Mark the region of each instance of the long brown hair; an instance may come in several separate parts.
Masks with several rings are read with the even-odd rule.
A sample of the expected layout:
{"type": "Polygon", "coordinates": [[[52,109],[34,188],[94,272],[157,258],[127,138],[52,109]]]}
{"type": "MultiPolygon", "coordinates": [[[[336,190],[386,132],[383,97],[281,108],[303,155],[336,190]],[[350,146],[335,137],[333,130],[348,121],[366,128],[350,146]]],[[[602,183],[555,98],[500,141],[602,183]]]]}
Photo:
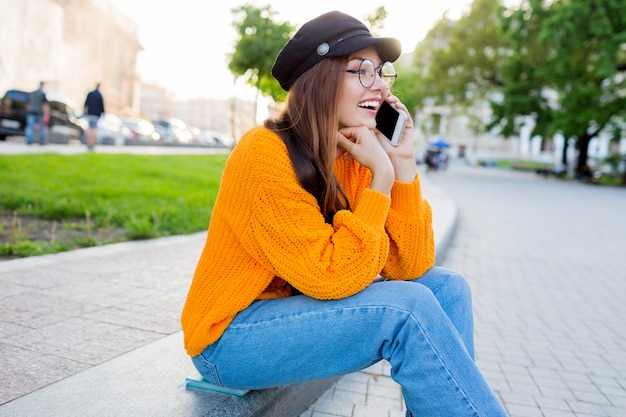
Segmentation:
{"type": "Polygon", "coordinates": [[[315,197],[327,222],[332,224],[333,216],[337,211],[350,208],[348,200],[334,174],[334,163],[336,158],[338,122],[338,97],[347,64],[347,57],[324,59],[301,75],[290,88],[283,111],[275,118],[266,120],[265,126],[277,132],[286,144],[294,169],[302,187],[315,197]]]}

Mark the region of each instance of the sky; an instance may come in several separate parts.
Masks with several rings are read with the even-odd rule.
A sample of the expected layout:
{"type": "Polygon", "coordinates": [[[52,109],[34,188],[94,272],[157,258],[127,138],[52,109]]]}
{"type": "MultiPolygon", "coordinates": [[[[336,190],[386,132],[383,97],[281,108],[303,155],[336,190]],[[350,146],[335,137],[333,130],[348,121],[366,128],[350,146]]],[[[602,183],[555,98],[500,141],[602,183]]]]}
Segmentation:
{"type": "Polygon", "coordinates": [[[235,84],[233,77],[227,67],[227,54],[233,51],[236,40],[236,32],[232,25],[232,9],[247,3],[261,8],[269,3],[276,12],[275,20],[288,22],[298,28],[307,21],[330,10],[339,10],[363,21],[379,7],[384,6],[388,14],[380,35],[399,38],[404,52],[411,52],[417,44],[447,11],[450,18],[456,18],[469,8],[472,0],[436,0],[406,7],[406,0],[361,0],[357,1],[319,0],[296,1],[292,0],[243,0],[239,1],[227,0],[169,0],[159,1],[133,0],[113,0],[118,8],[138,24],[140,42],[144,49],[138,54],[138,72],[143,81],[158,84],[169,89],[180,99],[198,98],[230,99],[233,95],[246,99],[253,95],[250,89],[235,84]]]}

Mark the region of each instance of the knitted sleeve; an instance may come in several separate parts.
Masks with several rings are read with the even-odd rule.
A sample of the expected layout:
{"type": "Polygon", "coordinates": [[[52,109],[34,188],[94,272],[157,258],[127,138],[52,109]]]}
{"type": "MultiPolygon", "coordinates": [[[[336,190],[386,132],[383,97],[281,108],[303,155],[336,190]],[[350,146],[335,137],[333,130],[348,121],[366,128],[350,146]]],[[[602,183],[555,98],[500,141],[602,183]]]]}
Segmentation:
{"type": "Polygon", "coordinates": [[[413,279],[422,275],[435,264],[435,245],[432,224],[432,213],[430,205],[422,195],[419,176],[411,183],[404,183],[396,181],[391,191],[391,206],[386,223],[386,230],[390,240],[390,250],[388,260],[381,274],[390,279],[413,279]]]}
{"type": "Polygon", "coordinates": [[[390,204],[390,198],[373,190],[364,190],[352,211],[343,210],[335,214],[333,226],[325,222],[315,198],[301,187],[293,171],[289,157],[286,151],[277,154],[275,146],[270,154],[264,154],[264,149],[258,149],[251,164],[259,168],[255,174],[260,184],[252,196],[252,209],[249,229],[242,238],[242,244],[256,261],[306,295],[320,299],[337,299],[353,295],[369,285],[380,272],[387,261],[389,242],[384,226],[390,204]]]}

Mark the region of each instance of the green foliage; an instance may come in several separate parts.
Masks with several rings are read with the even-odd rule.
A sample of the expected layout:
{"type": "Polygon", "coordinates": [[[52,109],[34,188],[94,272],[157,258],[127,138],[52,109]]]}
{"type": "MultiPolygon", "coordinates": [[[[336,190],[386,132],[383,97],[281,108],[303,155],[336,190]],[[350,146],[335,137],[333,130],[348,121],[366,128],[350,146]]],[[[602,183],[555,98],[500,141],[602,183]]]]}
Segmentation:
{"type": "Polygon", "coordinates": [[[230,56],[229,69],[236,75],[246,77],[249,84],[265,95],[269,95],[276,101],[283,101],[286,94],[270,73],[276,56],[288,40],[295,28],[289,23],[274,23],[276,12],[269,6],[258,8],[251,5],[244,5],[231,10],[235,18],[233,24],[238,34],[238,39],[233,52],[230,56]]]}
{"type": "Polygon", "coordinates": [[[548,163],[529,160],[511,159],[499,159],[496,161],[496,165],[500,168],[512,169],[516,170],[527,171],[534,171],[538,169],[545,168],[550,170],[554,168],[554,164],[548,163]]]}
{"type": "MultiPolygon", "coordinates": [[[[542,105],[541,111],[534,115],[537,125],[534,133],[548,135],[559,132],[567,138],[576,138],[579,153],[577,172],[582,172],[587,164],[588,143],[603,130],[610,131],[626,114],[626,81],[624,75],[626,68],[621,68],[620,57],[626,41],[626,11],[622,1],[614,0],[575,0],[550,2],[538,0],[530,0],[527,10],[518,10],[510,18],[527,32],[532,32],[532,42],[521,42],[513,50],[513,59],[524,59],[523,53],[533,46],[535,51],[532,62],[535,78],[533,96],[536,102],[542,105]]],[[[509,112],[509,118],[521,115],[529,115],[528,109],[518,107],[509,112]]],[[[513,77],[507,81],[511,86],[519,86],[527,81],[521,77],[513,77]]],[[[516,37],[519,30],[515,27],[507,33],[512,37],[516,37]]],[[[520,95],[511,94],[509,99],[513,100],[520,95]]]]}
{"type": "Polygon", "coordinates": [[[550,123],[552,119],[551,106],[549,100],[550,96],[544,93],[542,74],[545,70],[545,50],[540,41],[542,22],[545,18],[545,10],[542,5],[543,0],[530,0],[528,6],[513,10],[508,17],[503,17],[502,21],[504,32],[509,43],[509,51],[508,58],[503,61],[501,69],[503,83],[498,96],[502,100],[492,100],[493,120],[488,129],[498,126],[502,135],[506,137],[519,134],[521,127],[528,121],[518,116],[530,116],[534,121],[534,129],[530,135],[550,135],[557,132],[550,130],[550,123]],[[537,11],[530,14],[528,8],[537,11]]]}
{"type": "Polygon", "coordinates": [[[420,99],[433,98],[436,104],[443,104],[467,107],[489,95],[494,88],[501,85],[500,67],[507,44],[506,40],[502,35],[502,29],[500,21],[504,8],[499,0],[474,0],[469,13],[463,16],[457,21],[451,21],[444,16],[428,34],[426,38],[416,49],[415,62],[421,73],[421,80],[417,94],[420,99]]]}
{"type": "Polygon", "coordinates": [[[370,15],[365,18],[370,31],[374,36],[380,36],[380,32],[384,26],[384,22],[388,15],[388,14],[384,6],[380,6],[370,15]]]}
{"type": "Polygon", "coordinates": [[[620,166],[623,160],[623,158],[620,154],[616,153],[612,153],[603,160],[603,161],[609,168],[611,174],[619,174],[620,168],[620,166]]]}
{"type": "Polygon", "coordinates": [[[490,100],[494,119],[485,126],[485,130],[496,128],[505,137],[518,134],[523,126],[530,122],[533,127],[532,135],[549,136],[558,133],[576,139],[579,156],[577,170],[581,171],[587,163],[587,150],[590,140],[603,131],[617,135],[626,115],[626,10],[622,0],[524,0],[515,8],[505,9],[502,0],[474,0],[470,13],[455,21],[441,19],[417,49],[415,56],[419,82],[415,92],[418,103],[442,104],[463,109],[466,115],[471,115],[471,107],[479,101],[490,100]]]}
{"type": "Polygon", "coordinates": [[[541,42],[548,49],[546,68],[551,69],[541,74],[545,84],[557,91],[559,108],[554,121],[555,127],[567,137],[583,137],[588,130],[594,137],[615,116],[624,115],[626,111],[624,68],[619,69],[619,56],[626,42],[626,10],[622,1],[610,0],[571,0],[567,2],[556,2],[549,6],[549,13],[544,21],[541,42]]]}
{"type": "Polygon", "coordinates": [[[44,245],[40,242],[34,242],[27,240],[21,240],[19,241],[11,242],[4,244],[0,244],[0,254],[5,256],[12,255],[18,257],[26,257],[58,252],[60,248],[53,248],[52,250],[44,245]]]}
{"type": "Polygon", "coordinates": [[[136,240],[153,238],[159,236],[159,230],[164,222],[163,219],[167,218],[167,214],[160,210],[160,213],[154,212],[141,216],[141,217],[132,212],[129,219],[123,224],[128,230],[128,235],[130,239],[134,239],[136,240]]]}
{"type": "Polygon", "coordinates": [[[420,104],[419,97],[414,93],[419,89],[420,75],[416,68],[409,66],[401,66],[396,64],[396,69],[398,73],[398,76],[392,90],[394,95],[398,96],[403,103],[413,116],[420,104]]]}
{"type": "MultiPolygon", "coordinates": [[[[25,216],[56,221],[66,229],[73,227],[84,231],[82,241],[73,242],[72,246],[92,246],[97,243],[98,233],[116,228],[125,230],[126,239],[140,239],[201,231],[207,228],[227,156],[223,155],[145,156],[89,153],[71,156],[51,154],[0,156],[0,212],[13,212],[16,219],[25,216]]],[[[36,254],[40,251],[54,251],[63,249],[57,242],[44,249],[39,244],[20,237],[20,227],[16,227],[12,242],[2,244],[0,252],[16,254],[24,252],[36,254]]]]}
{"type": "MultiPolygon", "coordinates": [[[[483,102],[489,98],[497,88],[502,87],[502,77],[500,69],[506,56],[508,41],[502,35],[503,31],[501,17],[505,10],[501,0],[476,0],[472,3],[470,11],[457,20],[449,20],[445,14],[429,32],[424,40],[417,45],[414,56],[414,88],[412,92],[413,100],[407,100],[418,109],[427,106],[447,106],[452,114],[463,114],[469,121],[469,127],[477,133],[485,130],[480,106],[474,106],[478,102],[483,102]]],[[[437,130],[436,121],[430,120],[422,120],[415,124],[427,134],[431,134],[433,129],[437,130]]]]}

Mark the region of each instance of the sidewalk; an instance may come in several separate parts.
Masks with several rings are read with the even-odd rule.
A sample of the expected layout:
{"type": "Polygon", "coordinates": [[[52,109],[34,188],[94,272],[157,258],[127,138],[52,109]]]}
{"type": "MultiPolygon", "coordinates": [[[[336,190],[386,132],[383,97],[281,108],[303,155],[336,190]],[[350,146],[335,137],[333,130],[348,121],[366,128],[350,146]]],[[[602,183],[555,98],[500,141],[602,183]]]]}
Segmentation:
{"type": "MultiPolygon", "coordinates": [[[[205,239],[205,232],[195,234],[91,248],[57,254],[0,262],[0,284],[2,288],[0,316],[0,416],[132,416],[140,412],[146,415],[198,415],[203,400],[181,388],[181,384],[194,370],[182,347],[179,317],[193,272],[205,239]],[[146,398],[137,411],[137,398],[155,391],[168,392],[169,398],[146,398]],[[167,365],[148,362],[159,355],[173,355],[177,357],[168,357],[167,365]],[[134,402],[119,401],[125,398],[134,398],[134,402]],[[117,401],[114,410],[110,401],[117,401]]],[[[450,197],[425,181],[424,193],[433,206],[435,235],[439,260],[444,255],[456,222],[456,207],[450,197]]],[[[344,377],[333,387],[333,391],[367,380],[376,382],[376,390],[381,396],[381,403],[375,404],[370,415],[379,417],[380,407],[388,407],[382,400],[388,391],[394,402],[390,409],[401,407],[398,388],[389,383],[388,368],[381,364],[364,371],[344,377]]],[[[334,396],[328,407],[337,407],[336,400],[351,406],[352,398],[334,396]]],[[[316,417],[326,404],[322,398],[317,405],[316,417]]]]}

